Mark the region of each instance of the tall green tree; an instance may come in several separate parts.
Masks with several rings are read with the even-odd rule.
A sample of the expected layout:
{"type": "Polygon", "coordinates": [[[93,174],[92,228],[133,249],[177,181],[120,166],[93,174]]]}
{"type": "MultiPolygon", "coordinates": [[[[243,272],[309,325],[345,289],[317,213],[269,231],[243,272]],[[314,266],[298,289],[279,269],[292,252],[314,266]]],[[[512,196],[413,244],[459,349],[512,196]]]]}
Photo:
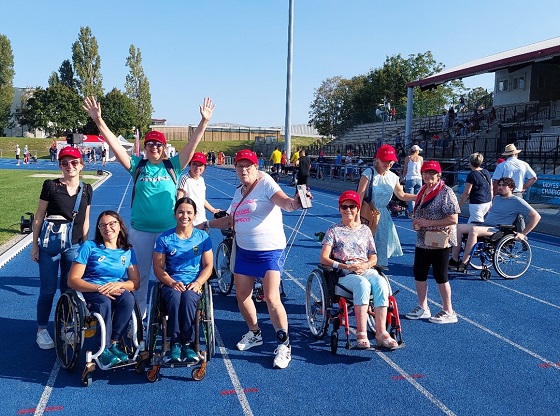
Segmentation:
{"type": "Polygon", "coordinates": [[[0,34],[0,132],[10,125],[11,112],[11,108],[14,96],[13,83],[13,79],[15,74],[14,67],[14,59],[10,40],[4,35],[0,34]]]}
{"type": "Polygon", "coordinates": [[[134,130],[136,119],[136,110],[133,102],[129,97],[119,90],[115,88],[101,99],[101,103],[103,112],[103,117],[106,123],[109,127],[117,136],[121,135],[126,138],[134,130]]]}
{"type": "Polygon", "coordinates": [[[130,45],[129,50],[129,55],[126,60],[126,64],[130,70],[128,75],[126,76],[125,89],[127,95],[132,101],[136,110],[136,119],[134,125],[139,128],[140,133],[143,134],[147,131],[152,118],[153,108],[151,102],[151,97],[149,81],[145,75],[143,70],[141,53],[140,48],[136,49],[134,45],[130,45]]]}
{"type": "Polygon", "coordinates": [[[45,89],[38,87],[22,106],[17,111],[17,118],[20,125],[27,125],[30,130],[39,129],[43,130],[50,136],[64,136],[67,131],[79,131],[86,122],[86,114],[81,108],[82,101],[79,95],[61,83],[57,83],[45,89]]]}
{"type": "Polygon", "coordinates": [[[100,71],[101,65],[101,59],[98,52],[98,46],[96,38],[92,34],[90,27],[81,27],[78,40],[72,44],[72,59],[74,68],[77,78],[77,82],[78,92],[83,96],[103,97],[102,75],[100,71]]]}

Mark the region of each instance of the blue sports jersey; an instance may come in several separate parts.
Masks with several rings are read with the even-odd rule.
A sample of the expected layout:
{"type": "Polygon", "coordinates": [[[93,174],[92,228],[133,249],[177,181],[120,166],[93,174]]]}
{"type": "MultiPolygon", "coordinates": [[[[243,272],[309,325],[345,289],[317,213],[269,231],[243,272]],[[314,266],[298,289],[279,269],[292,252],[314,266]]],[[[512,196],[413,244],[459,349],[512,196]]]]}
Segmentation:
{"type": "Polygon", "coordinates": [[[202,265],[201,258],[203,253],[212,250],[212,244],[209,235],[204,231],[194,228],[191,237],[185,240],[178,237],[174,228],[161,234],[155,243],[154,252],[160,253],[166,255],[166,260],[165,271],[176,281],[185,284],[193,282],[199,275],[202,269],[202,265]]]}
{"type": "Polygon", "coordinates": [[[107,248],[102,244],[97,245],[95,242],[90,240],[83,243],[79,248],[74,262],[86,265],[83,279],[90,283],[101,285],[122,280],[127,280],[127,269],[132,265],[137,265],[137,260],[133,249],[126,250],[122,249],[111,249],[107,248]]]}

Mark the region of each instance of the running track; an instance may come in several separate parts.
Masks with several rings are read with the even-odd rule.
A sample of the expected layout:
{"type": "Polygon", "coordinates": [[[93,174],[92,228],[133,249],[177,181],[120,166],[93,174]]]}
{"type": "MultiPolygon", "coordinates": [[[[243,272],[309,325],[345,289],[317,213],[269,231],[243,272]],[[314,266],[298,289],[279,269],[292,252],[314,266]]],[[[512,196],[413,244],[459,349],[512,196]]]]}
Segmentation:
{"type": "MultiPolygon", "coordinates": [[[[0,414],[74,415],[121,414],[150,415],[170,414],[269,415],[393,414],[398,415],[499,415],[557,414],[560,400],[560,340],[558,334],[560,319],[560,296],[559,285],[560,242],[558,238],[532,233],[533,263],[528,272],[517,280],[505,281],[495,275],[487,282],[480,280],[477,273],[458,276],[451,281],[454,306],[459,316],[459,324],[439,325],[403,319],[403,334],[407,348],[388,353],[344,349],[342,340],[336,356],[330,353],[328,338],[319,342],[310,336],[305,316],[304,289],[306,278],[318,261],[320,245],[313,234],[338,221],[337,195],[331,192],[314,190],[314,206],[307,214],[286,262],[284,286],[288,296],[285,303],[289,316],[293,359],[287,370],[273,370],[271,366],[276,340],[263,304],[258,304],[265,344],[245,352],[236,351],[235,344],[246,329],[238,313],[234,296],[214,295],[218,351],[208,366],[205,379],[200,382],[191,380],[191,369],[163,369],[161,381],[149,383],[145,376],[136,374],[132,368],[109,371],[95,370],[91,387],[82,387],[80,380],[83,358],[72,374],[60,369],[53,350],[41,351],[35,343],[35,306],[38,290],[37,265],[31,262],[29,245],[0,268],[0,322],[4,340],[0,347],[2,362],[0,370],[0,414]]],[[[405,255],[390,261],[389,277],[394,290],[401,290],[397,297],[402,315],[416,305],[412,267],[415,234],[410,228],[410,221],[402,217],[395,220],[405,255]]],[[[128,220],[130,212],[130,176],[118,165],[110,164],[107,169],[113,174],[95,191],[91,217],[92,223],[103,209],[117,209],[128,220]]],[[[205,175],[209,199],[214,206],[226,209],[237,184],[232,170],[209,167],[205,175]]],[[[286,236],[290,235],[301,213],[284,213],[286,236]]],[[[433,314],[441,307],[435,284],[431,279],[429,296],[433,314]]],[[[215,248],[222,237],[219,231],[211,230],[215,248]]],[[[0,160],[0,168],[14,168],[13,161],[0,160]]],[[[49,168],[50,164],[41,162],[24,169],[49,168]]],[[[285,186],[284,190],[291,195],[295,189],[285,186]]]]}

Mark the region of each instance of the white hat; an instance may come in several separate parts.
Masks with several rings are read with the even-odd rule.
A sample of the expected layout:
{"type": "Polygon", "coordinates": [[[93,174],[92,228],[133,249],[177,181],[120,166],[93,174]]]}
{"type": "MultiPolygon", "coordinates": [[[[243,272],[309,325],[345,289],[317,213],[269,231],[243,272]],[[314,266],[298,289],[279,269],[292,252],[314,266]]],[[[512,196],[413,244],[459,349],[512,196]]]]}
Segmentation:
{"type": "Polygon", "coordinates": [[[505,149],[503,153],[501,154],[504,156],[508,156],[520,153],[521,151],[522,150],[517,150],[515,145],[513,144],[509,144],[505,146],[505,149]]]}
{"type": "Polygon", "coordinates": [[[416,151],[420,152],[424,149],[421,148],[417,145],[413,145],[411,148],[412,151],[416,151]]]}

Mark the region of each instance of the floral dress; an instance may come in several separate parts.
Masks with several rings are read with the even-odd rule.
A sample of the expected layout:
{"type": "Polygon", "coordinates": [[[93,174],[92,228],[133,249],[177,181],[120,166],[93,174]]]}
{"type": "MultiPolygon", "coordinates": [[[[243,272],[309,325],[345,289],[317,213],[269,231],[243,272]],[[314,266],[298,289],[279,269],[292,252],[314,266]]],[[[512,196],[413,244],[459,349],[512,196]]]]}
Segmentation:
{"type": "Polygon", "coordinates": [[[371,194],[372,196],[372,202],[380,212],[380,217],[378,227],[374,237],[375,244],[377,251],[377,265],[385,267],[388,265],[388,258],[395,256],[403,256],[402,250],[395,226],[387,206],[391,199],[396,185],[399,181],[398,176],[389,170],[383,175],[378,174],[373,168],[374,175],[372,180],[371,175],[373,169],[367,169],[361,174],[371,180],[370,186],[373,186],[371,194]]]}

